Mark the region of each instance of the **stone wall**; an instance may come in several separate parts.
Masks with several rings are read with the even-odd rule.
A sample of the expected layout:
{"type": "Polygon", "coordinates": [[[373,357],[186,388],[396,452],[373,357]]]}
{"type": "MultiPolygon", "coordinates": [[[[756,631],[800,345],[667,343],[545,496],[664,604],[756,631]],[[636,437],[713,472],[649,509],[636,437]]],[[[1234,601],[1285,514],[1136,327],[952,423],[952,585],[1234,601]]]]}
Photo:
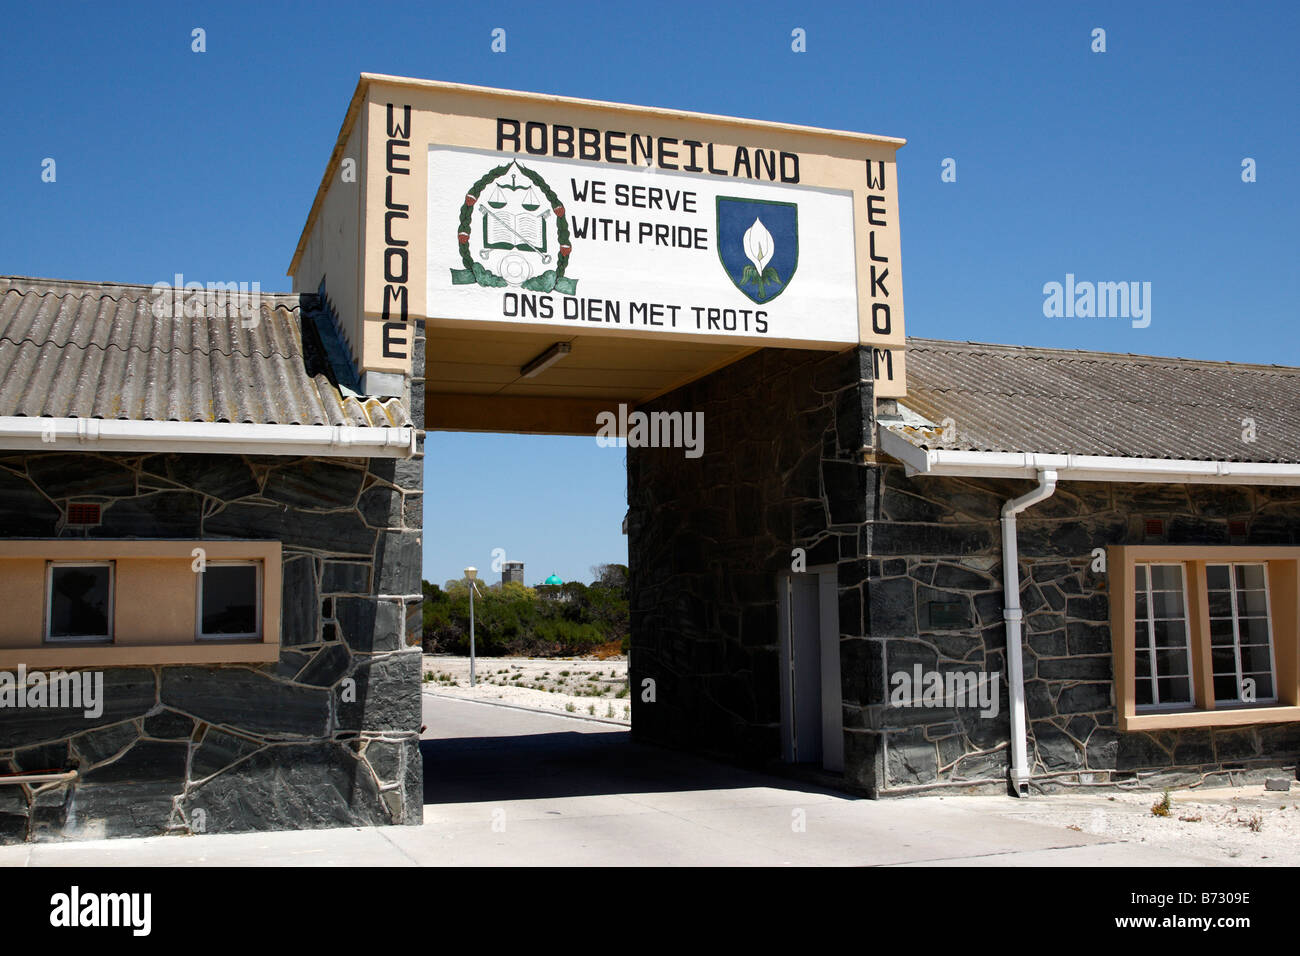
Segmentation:
{"type": "MultiPolygon", "coordinates": [[[[1005,791],[1010,737],[1001,574],[1000,507],[1034,482],[907,477],[900,466],[872,453],[871,382],[867,354],[854,350],[834,356],[793,350],[765,350],[645,406],[644,411],[703,411],[706,449],[700,459],[686,459],[680,449],[628,449],[628,470],[633,729],[636,738],[763,764],[780,757],[776,577],[791,566],[791,548],[806,548],[808,566],[837,564],[845,753],[844,788],[878,797],[943,786],[1005,791]],[[890,706],[890,675],[919,666],[926,672],[999,675],[996,715],[981,716],[979,707],[890,706]],[[655,702],[642,700],[645,678],[654,679],[655,702]]],[[[1269,768],[1294,768],[1300,755],[1300,724],[1120,734],[1116,725],[1106,575],[1091,571],[1093,549],[1115,544],[1292,544],[1300,534],[1300,492],[1291,489],[1061,482],[1055,495],[1019,516],[1029,753],[1035,789],[1108,784],[1169,786],[1259,779],[1269,768]],[[1143,537],[1145,518],[1164,518],[1166,533],[1157,543],[1143,537]],[[1245,521],[1245,537],[1229,538],[1229,521],[1245,521]]]]}
{"type": "MultiPolygon", "coordinates": [[[[1024,668],[1032,787],[1043,790],[1109,783],[1160,787],[1260,779],[1269,768],[1294,768],[1300,751],[1300,725],[1288,724],[1121,734],[1116,726],[1107,575],[1092,569],[1094,549],[1116,544],[1294,544],[1300,527],[1300,490],[1283,488],[1061,482],[1053,496],[1020,515],[1018,533],[1024,620],[1024,668]],[[1165,536],[1155,540],[1143,536],[1145,518],[1164,518],[1165,536]],[[1230,520],[1245,521],[1246,535],[1230,539],[1230,520]]],[[[1009,726],[1002,600],[999,514],[1002,503],[1034,486],[1032,481],[905,477],[901,466],[885,465],[876,473],[880,488],[874,521],[863,526],[864,552],[871,554],[862,588],[865,615],[860,647],[844,656],[857,664],[845,673],[845,714],[857,783],[879,794],[938,783],[986,782],[997,791],[1006,785],[1009,726]],[[998,672],[1003,676],[997,716],[982,718],[976,710],[889,706],[889,677],[918,664],[925,670],[998,672]],[[944,607],[942,620],[934,622],[936,602],[944,607]]]]}
{"type": "MultiPolygon", "coordinates": [[[[108,455],[58,451],[0,456],[0,538],[68,538],[277,539],[283,544],[282,647],[278,663],[256,666],[113,668],[104,671],[104,711],[97,720],[66,711],[0,711],[0,771],[78,769],[81,778],[69,784],[0,787],[0,842],[383,824],[418,824],[422,819],[422,769],[419,749],[420,707],[422,445],[416,459],[332,459],[174,454],[108,455]],[[69,499],[102,501],[102,525],[83,531],[63,527],[69,499]]],[[[411,408],[415,422],[423,422],[423,338],[420,334],[411,408]]]]}
{"type": "MultiPolygon", "coordinates": [[[[779,757],[777,574],[791,567],[793,547],[806,548],[808,567],[857,559],[860,526],[870,517],[868,470],[860,461],[871,434],[870,354],[857,348],[837,354],[769,348],[642,407],[644,411],[703,412],[705,453],[698,459],[686,458],[681,449],[628,448],[632,722],[634,737],[757,763],[779,757]],[[655,702],[643,702],[642,680],[655,680],[655,702]]],[[[845,591],[845,617],[860,619],[859,592],[845,591]]]]}

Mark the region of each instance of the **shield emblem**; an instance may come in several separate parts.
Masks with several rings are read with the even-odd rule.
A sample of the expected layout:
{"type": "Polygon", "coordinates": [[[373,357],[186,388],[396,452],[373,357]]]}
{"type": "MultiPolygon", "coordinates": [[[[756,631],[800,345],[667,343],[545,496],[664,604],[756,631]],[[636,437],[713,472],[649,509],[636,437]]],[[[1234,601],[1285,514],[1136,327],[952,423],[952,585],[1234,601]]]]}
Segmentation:
{"type": "Polygon", "coordinates": [[[788,288],[798,265],[798,238],[797,205],[792,203],[719,196],[717,200],[717,247],[722,266],[737,288],[755,303],[762,304],[769,302],[788,288]]]}

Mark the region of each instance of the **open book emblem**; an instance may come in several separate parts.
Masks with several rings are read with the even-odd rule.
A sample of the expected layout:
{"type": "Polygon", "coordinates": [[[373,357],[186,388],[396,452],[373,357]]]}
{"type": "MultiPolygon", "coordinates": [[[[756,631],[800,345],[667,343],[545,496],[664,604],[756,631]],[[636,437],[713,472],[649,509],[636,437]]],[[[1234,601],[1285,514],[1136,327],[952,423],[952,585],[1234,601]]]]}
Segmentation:
{"type": "Polygon", "coordinates": [[[512,160],[489,171],[469,188],[460,210],[458,236],[459,251],[464,268],[450,270],[453,284],[476,284],[486,287],[514,286],[531,291],[576,294],[576,280],[565,275],[572,250],[566,213],[557,195],[539,174],[512,160]]]}

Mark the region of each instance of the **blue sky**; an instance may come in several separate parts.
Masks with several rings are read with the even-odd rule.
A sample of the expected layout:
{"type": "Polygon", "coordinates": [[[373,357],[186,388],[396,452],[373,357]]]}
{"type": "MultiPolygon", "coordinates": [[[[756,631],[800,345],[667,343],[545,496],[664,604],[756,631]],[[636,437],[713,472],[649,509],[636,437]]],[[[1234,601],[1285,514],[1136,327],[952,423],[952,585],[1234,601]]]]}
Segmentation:
{"type": "MultiPolygon", "coordinates": [[[[267,291],[289,288],[284,273],[360,71],[373,71],[905,136],[898,167],[907,329],[910,335],[1300,365],[1300,189],[1294,163],[1300,152],[1300,3],[845,3],[278,4],[268,3],[11,5],[6,14],[0,171],[0,273],[152,283],[181,272],[196,280],[258,280],[267,291]],[[1151,326],[1134,330],[1126,320],[1044,318],[1042,287],[1069,274],[1080,280],[1151,282],[1151,326]],[[189,50],[193,27],[207,30],[207,53],[189,50]],[[507,30],[507,52],[490,52],[491,30],[507,30]],[[57,182],[40,181],[43,158],[57,160],[57,182]],[[807,53],[791,52],[791,30],[806,30],[807,53]],[[956,159],[956,183],[939,179],[944,158],[956,159]],[[1106,30],[1106,53],[1091,52],[1091,32],[1106,30]],[[1256,161],[1257,182],[1242,183],[1241,162],[1256,161]]],[[[469,563],[489,569],[493,547],[526,562],[529,583],[550,573],[587,580],[592,563],[626,560],[624,453],[585,439],[431,435],[428,444],[425,576],[439,583],[469,563]]]]}

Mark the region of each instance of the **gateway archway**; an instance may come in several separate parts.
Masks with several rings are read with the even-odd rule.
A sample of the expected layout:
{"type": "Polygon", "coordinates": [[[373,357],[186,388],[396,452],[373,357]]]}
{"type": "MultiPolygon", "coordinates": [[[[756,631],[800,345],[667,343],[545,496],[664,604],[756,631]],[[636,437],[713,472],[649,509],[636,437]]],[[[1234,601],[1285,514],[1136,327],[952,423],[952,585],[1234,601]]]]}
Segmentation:
{"type": "MultiPolygon", "coordinates": [[[[363,74],[290,269],[297,290],[318,292],[332,317],[332,349],[364,395],[405,395],[425,430],[583,435],[627,442],[633,725],[639,738],[746,760],[800,759],[788,724],[809,702],[790,698],[809,681],[782,679],[804,629],[779,626],[789,575],[828,567],[827,594],[836,593],[836,566],[850,553],[848,524],[864,521],[874,399],[903,394],[905,372],[895,153],[903,140],[713,116],[363,74]]],[[[837,643],[828,635],[823,657],[830,668],[837,643]]],[[[840,761],[835,743],[817,749],[840,761]]]]}

